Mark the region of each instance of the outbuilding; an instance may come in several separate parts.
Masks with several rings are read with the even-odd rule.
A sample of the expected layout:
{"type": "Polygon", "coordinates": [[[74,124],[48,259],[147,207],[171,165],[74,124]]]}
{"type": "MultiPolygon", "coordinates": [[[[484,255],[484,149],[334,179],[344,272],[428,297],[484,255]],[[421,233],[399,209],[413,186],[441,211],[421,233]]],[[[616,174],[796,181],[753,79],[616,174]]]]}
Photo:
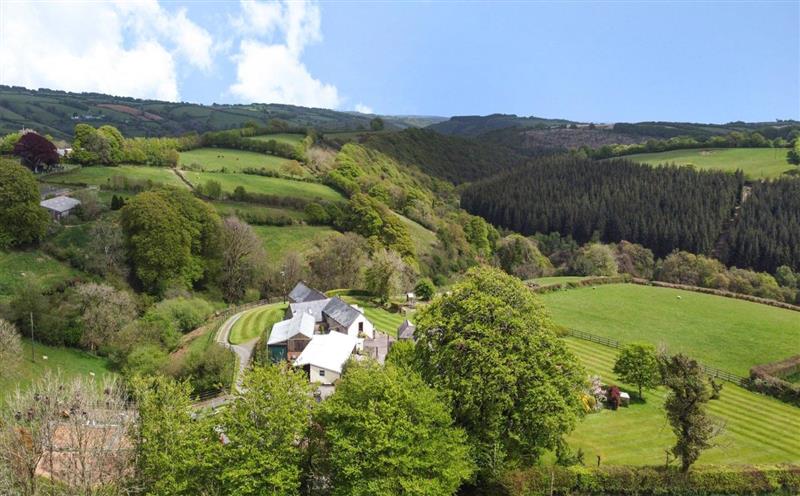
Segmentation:
{"type": "Polygon", "coordinates": [[[81,204],[81,202],[74,198],[66,196],[57,196],[40,202],[40,206],[48,210],[53,220],[59,220],[69,215],[75,208],[81,204]]]}

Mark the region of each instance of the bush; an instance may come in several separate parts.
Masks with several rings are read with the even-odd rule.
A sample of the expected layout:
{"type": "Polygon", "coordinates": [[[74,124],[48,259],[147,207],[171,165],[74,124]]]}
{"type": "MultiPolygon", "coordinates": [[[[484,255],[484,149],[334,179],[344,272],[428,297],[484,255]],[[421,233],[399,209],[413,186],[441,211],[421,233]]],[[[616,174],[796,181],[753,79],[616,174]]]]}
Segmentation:
{"type": "Polygon", "coordinates": [[[197,328],[214,312],[214,308],[207,300],[200,298],[187,298],[180,297],[164,300],[152,307],[147,313],[151,315],[158,315],[173,323],[177,331],[184,333],[188,332],[197,328]]]}
{"type": "Polygon", "coordinates": [[[611,246],[596,243],[583,246],[577,254],[570,265],[572,272],[579,275],[592,276],[613,276],[617,275],[617,263],[611,246]]]}
{"type": "Polygon", "coordinates": [[[434,284],[430,278],[424,278],[419,280],[414,288],[414,292],[416,297],[423,301],[428,301],[433,298],[435,292],[435,288],[434,284]]]}
{"type": "Polygon", "coordinates": [[[695,469],[687,474],[682,474],[675,468],[616,466],[589,468],[580,466],[566,467],[535,467],[507,472],[501,479],[500,485],[508,496],[557,495],[591,494],[596,495],[623,495],[627,494],[677,496],[780,494],[796,494],[800,489],[800,467],[788,465],[763,467],[753,466],[709,466],[695,469]]]}

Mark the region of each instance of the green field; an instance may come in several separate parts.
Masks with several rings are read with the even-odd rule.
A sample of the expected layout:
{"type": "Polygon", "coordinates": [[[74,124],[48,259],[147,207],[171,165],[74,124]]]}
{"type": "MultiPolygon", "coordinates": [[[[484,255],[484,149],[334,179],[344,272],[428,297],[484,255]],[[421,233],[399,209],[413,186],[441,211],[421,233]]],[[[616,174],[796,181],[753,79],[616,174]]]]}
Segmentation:
{"type": "Polygon", "coordinates": [[[372,322],[376,329],[384,333],[396,337],[398,328],[406,318],[411,318],[413,314],[405,315],[398,313],[390,312],[383,308],[377,305],[367,298],[354,296],[343,295],[339,296],[348,303],[356,305],[363,309],[366,317],[372,322]]]}
{"type": "Polygon", "coordinates": [[[183,173],[194,186],[205,184],[209,180],[216,180],[220,183],[224,192],[232,193],[237,186],[242,186],[247,192],[300,198],[310,200],[320,199],[327,200],[343,200],[343,196],[331,188],[323,184],[272,177],[232,173],[214,173],[187,171],[183,173]]]}
{"type": "Polygon", "coordinates": [[[169,168],[121,165],[116,167],[94,166],[77,168],[62,174],[54,174],[43,177],[43,181],[47,182],[63,184],[104,186],[109,184],[112,177],[117,176],[123,176],[136,181],[145,181],[149,180],[157,184],[163,184],[185,188],[186,186],[169,168]]]}
{"type": "Polygon", "coordinates": [[[28,284],[35,284],[46,289],[71,278],[81,275],[80,272],[40,251],[14,251],[8,252],[0,251],[0,302],[7,300],[28,284]]]}
{"type": "Polygon", "coordinates": [[[676,150],[659,153],[637,154],[624,157],[631,160],[652,165],[668,164],[685,165],[692,165],[699,169],[712,169],[733,172],[740,168],[749,179],[775,178],[798,167],[786,163],[787,148],[713,148],[711,149],[690,149],[676,150]]]}
{"type": "Polygon", "coordinates": [[[243,314],[236,322],[231,330],[229,337],[229,342],[233,344],[240,344],[260,337],[265,331],[269,332],[274,324],[284,319],[284,317],[287,305],[283,303],[275,303],[250,310],[243,314]]]}
{"type": "Polygon", "coordinates": [[[250,139],[260,141],[267,141],[274,140],[278,142],[291,145],[295,145],[299,144],[304,140],[306,136],[302,134],[279,133],[277,134],[273,134],[254,136],[247,138],[250,139]]]}
{"type": "Polygon", "coordinates": [[[181,168],[197,168],[209,172],[218,172],[224,170],[228,172],[239,172],[246,168],[265,169],[276,172],[283,172],[283,166],[292,161],[281,157],[241,150],[216,148],[201,148],[180,153],[179,164],[181,168]]]}
{"type": "Polygon", "coordinates": [[[35,361],[32,361],[31,350],[31,342],[26,339],[23,343],[23,360],[17,373],[13,376],[8,376],[0,373],[0,401],[17,386],[24,388],[34,380],[42,376],[48,370],[55,372],[59,370],[68,378],[78,376],[90,377],[88,373],[93,372],[97,381],[101,381],[104,376],[113,376],[106,359],[91,355],[83,351],[71,348],[47,346],[37,343],[34,346],[35,361]],[[47,355],[47,361],[42,357],[47,355]]]}
{"type": "Polygon", "coordinates": [[[417,254],[431,254],[438,240],[435,233],[422,225],[402,215],[397,214],[403,223],[407,226],[416,250],[417,254]]]}
{"type": "Polygon", "coordinates": [[[656,344],[665,343],[672,352],[684,352],[704,363],[745,377],[753,365],[780,360],[796,354],[800,340],[800,313],[752,302],[687,291],[629,284],[615,284],[562,291],[540,295],[557,324],[625,342],[642,341],[656,344]]]}
{"type": "MultiPolygon", "coordinates": [[[[724,423],[724,432],[714,441],[717,446],[703,453],[698,464],[800,463],[800,410],[771,398],[753,393],[725,382],[720,399],[710,401],[708,411],[713,417],[724,423]]],[[[583,449],[587,465],[596,465],[596,456],[600,455],[603,464],[655,465],[664,464],[666,449],[674,445],[674,436],[666,420],[663,405],[666,393],[661,389],[645,392],[646,403],[632,402],[631,407],[623,407],[616,411],[607,410],[587,415],[568,439],[571,447],[583,449]]],[[[617,350],[586,341],[567,339],[568,346],[582,361],[590,374],[599,375],[605,383],[615,383],[616,378],[611,371],[616,357],[617,350]]],[[[618,383],[625,391],[634,392],[635,388],[618,383]]]]}
{"type": "Polygon", "coordinates": [[[297,220],[306,220],[305,212],[286,208],[270,207],[257,204],[229,201],[214,201],[212,203],[218,213],[222,216],[226,216],[246,214],[267,214],[273,216],[285,216],[297,220]]]}
{"type": "Polygon", "coordinates": [[[305,253],[314,248],[315,244],[336,233],[333,229],[326,226],[293,225],[291,226],[253,226],[254,231],[262,239],[267,255],[267,259],[272,262],[280,262],[290,253],[305,253]]]}

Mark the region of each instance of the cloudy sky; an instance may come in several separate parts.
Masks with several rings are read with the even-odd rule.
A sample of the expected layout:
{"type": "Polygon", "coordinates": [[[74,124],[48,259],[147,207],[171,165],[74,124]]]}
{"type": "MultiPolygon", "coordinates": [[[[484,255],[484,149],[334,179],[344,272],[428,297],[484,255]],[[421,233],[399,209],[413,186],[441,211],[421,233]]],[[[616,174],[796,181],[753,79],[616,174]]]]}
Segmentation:
{"type": "Polygon", "coordinates": [[[1,1],[0,6],[0,83],[5,84],[204,103],[273,102],[388,114],[462,115],[499,112],[598,121],[670,120],[716,122],[800,117],[800,2],[431,2],[409,1],[402,2],[172,1],[1,1]]]}

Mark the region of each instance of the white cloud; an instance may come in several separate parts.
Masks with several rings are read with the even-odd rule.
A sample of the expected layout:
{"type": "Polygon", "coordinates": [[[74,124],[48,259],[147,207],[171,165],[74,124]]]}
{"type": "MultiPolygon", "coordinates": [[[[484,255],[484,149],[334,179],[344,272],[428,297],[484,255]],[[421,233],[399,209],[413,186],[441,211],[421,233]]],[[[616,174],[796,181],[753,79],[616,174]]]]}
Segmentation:
{"type": "Polygon", "coordinates": [[[232,56],[237,66],[236,81],[228,90],[244,101],[252,102],[283,103],[315,107],[338,108],[342,101],[335,86],[324,83],[312,76],[301,60],[302,53],[307,44],[321,40],[321,18],[318,4],[307,1],[302,2],[241,0],[241,16],[234,19],[231,24],[244,38],[240,43],[238,53],[232,56]]]}
{"type": "Polygon", "coordinates": [[[357,103],[359,104],[356,104],[354,110],[357,112],[364,114],[374,114],[374,112],[372,108],[368,106],[361,103],[357,103]]]}
{"type": "Polygon", "coordinates": [[[184,60],[196,68],[207,70],[212,66],[211,49],[214,42],[208,32],[187,19],[185,9],[173,14],[165,10],[154,0],[130,2],[120,0],[114,3],[88,2],[3,2],[0,29],[0,83],[34,88],[43,87],[73,91],[92,91],[137,97],[175,100],[179,98],[176,67],[178,60],[184,60]]]}

